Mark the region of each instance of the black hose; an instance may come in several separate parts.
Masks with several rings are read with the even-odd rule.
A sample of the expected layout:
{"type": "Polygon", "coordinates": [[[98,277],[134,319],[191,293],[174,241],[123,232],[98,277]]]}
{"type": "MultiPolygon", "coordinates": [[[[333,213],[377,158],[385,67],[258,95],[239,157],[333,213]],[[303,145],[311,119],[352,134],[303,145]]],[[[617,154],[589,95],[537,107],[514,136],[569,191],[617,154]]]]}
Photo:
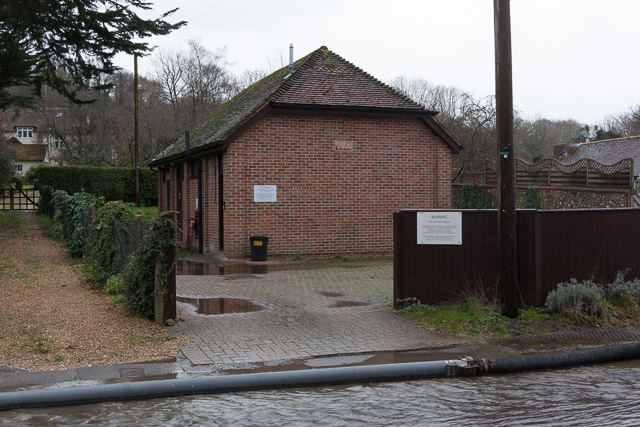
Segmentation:
{"type": "Polygon", "coordinates": [[[422,362],[319,369],[245,374],[224,376],[148,381],[55,389],[35,390],[0,393],[0,410],[40,407],[61,406],[109,401],[132,400],[184,395],[205,394],[298,387],[324,386],[342,384],[416,379],[446,376],[451,367],[456,365],[454,361],[422,362]]]}
{"type": "Polygon", "coordinates": [[[640,358],[640,341],[603,347],[585,351],[555,355],[520,358],[484,359],[465,358],[458,360],[450,360],[303,370],[246,374],[224,376],[148,381],[91,386],[0,393],[0,410],[71,405],[112,401],[135,400],[173,396],[301,387],[330,386],[339,384],[410,380],[451,376],[471,376],[480,374],[505,373],[544,369],[550,369],[597,363],[605,363],[640,358]]]}
{"type": "Polygon", "coordinates": [[[556,355],[541,356],[522,358],[514,358],[492,359],[488,360],[487,373],[504,373],[546,369],[553,369],[573,366],[620,361],[629,359],[640,358],[640,342],[633,342],[622,344],[602,347],[590,350],[556,355]]]}

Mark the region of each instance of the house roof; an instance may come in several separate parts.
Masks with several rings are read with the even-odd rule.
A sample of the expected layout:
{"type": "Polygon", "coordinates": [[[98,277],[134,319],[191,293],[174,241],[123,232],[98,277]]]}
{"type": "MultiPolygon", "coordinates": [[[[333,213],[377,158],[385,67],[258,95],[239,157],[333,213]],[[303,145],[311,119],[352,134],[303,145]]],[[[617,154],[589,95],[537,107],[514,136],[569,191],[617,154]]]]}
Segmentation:
{"type": "Polygon", "coordinates": [[[14,153],[16,161],[37,161],[41,162],[44,161],[47,150],[47,144],[23,144],[14,137],[4,141],[5,146],[14,153]]]}
{"type": "MultiPolygon", "coordinates": [[[[248,122],[260,113],[272,108],[335,111],[358,111],[406,114],[414,114],[422,118],[428,126],[438,134],[457,152],[460,148],[459,142],[438,123],[433,116],[438,112],[429,111],[419,104],[376,79],[351,63],[322,46],[293,64],[293,73],[289,72],[289,66],[281,69],[248,87],[218,109],[208,118],[190,132],[190,152],[195,153],[220,147],[248,122]]],[[[154,166],[186,157],[186,145],[183,137],[158,155],[150,164],[154,166]]]]}
{"type": "Polygon", "coordinates": [[[46,115],[32,111],[26,111],[13,119],[6,128],[5,131],[9,132],[13,132],[17,127],[32,127],[37,128],[44,125],[46,122],[46,115]]]}
{"type": "Polygon", "coordinates": [[[640,176],[640,136],[620,138],[583,143],[571,151],[564,162],[567,163],[574,163],[583,158],[590,158],[607,165],[616,163],[623,159],[632,158],[634,161],[634,176],[640,176]]]}

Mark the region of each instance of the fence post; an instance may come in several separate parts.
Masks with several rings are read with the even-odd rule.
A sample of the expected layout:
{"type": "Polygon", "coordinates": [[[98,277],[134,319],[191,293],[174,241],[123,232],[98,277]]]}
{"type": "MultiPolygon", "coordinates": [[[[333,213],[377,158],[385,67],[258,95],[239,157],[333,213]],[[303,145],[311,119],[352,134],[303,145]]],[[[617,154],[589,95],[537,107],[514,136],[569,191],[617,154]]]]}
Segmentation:
{"type": "MultiPolygon", "coordinates": [[[[156,292],[154,292],[154,319],[156,323],[163,324],[172,325],[177,316],[176,303],[176,271],[175,267],[176,253],[175,244],[167,251],[166,275],[167,277],[166,292],[162,293],[157,292],[159,284],[159,277],[162,267],[161,261],[157,260],[155,268],[155,282],[156,292]]],[[[169,219],[175,223],[176,216],[175,212],[166,212],[162,216],[169,219]]],[[[175,229],[172,229],[170,239],[175,240],[175,229]]]]}
{"type": "Polygon", "coordinates": [[[9,189],[10,197],[10,210],[14,210],[14,189],[12,188],[9,189]]]}

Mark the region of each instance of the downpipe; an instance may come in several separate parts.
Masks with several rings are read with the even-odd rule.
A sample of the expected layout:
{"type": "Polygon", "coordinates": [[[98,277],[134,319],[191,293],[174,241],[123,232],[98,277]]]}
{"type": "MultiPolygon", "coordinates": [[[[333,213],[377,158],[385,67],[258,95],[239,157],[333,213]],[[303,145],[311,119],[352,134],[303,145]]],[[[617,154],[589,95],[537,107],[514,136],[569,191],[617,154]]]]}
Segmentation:
{"type": "Polygon", "coordinates": [[[208,394],[290,388],[329,386],[356,383],[417,380],[421,379],[507,373],[547,369],[555,369],[581,365],[612,362],[640,358],[640,342],[632,342],[565,354],[519,358],[477,359],[467,357],[456,360],[448,360],[303,370],[244,374],[223,376],[147,381],[54,389],[34,390],[0,393],[0,410],[9,410],[40,407],[63,406],[113,401],[137,400],[185,395],[208,394]]]}

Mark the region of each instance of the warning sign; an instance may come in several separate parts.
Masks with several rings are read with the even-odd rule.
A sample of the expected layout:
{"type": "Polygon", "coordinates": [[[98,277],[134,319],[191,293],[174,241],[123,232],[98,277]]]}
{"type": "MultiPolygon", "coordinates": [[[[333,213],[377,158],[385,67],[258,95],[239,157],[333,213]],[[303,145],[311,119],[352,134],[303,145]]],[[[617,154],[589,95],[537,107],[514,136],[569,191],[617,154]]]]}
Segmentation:
{"type": "Polygon", "coordinates": [[[462,245],[462,212],[417,212],[417,244],[430,245],[462,245]]]}

